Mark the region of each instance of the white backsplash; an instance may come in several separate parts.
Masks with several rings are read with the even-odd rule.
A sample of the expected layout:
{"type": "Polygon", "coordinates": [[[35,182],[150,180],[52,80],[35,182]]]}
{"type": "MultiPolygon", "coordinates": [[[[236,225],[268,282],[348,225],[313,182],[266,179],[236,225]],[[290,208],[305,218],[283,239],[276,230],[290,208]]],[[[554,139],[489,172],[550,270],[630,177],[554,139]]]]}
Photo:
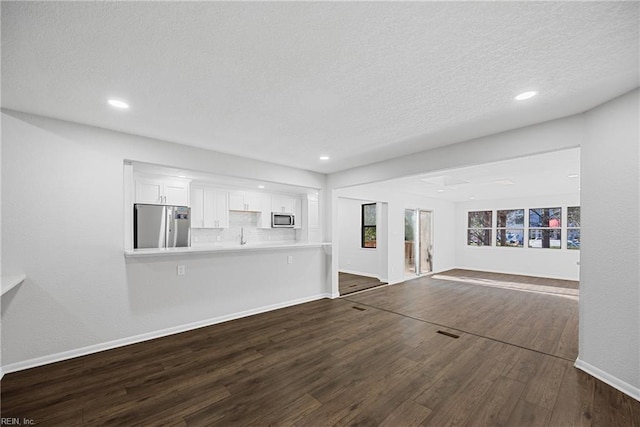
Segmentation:
{"type": "Polygon", "coordinates": [[[211,243],[240,243],[241,228],[243,229],[244,237],[247,242],[292,241],[296,241],[296,233],[295,229],[287,228],[257,228],[258,217],[260,214],[253,212],[247,212],[229,211],[229,227],[224,229],[207,229],[191,228],[191,239],[192,245],[211,243]]]}

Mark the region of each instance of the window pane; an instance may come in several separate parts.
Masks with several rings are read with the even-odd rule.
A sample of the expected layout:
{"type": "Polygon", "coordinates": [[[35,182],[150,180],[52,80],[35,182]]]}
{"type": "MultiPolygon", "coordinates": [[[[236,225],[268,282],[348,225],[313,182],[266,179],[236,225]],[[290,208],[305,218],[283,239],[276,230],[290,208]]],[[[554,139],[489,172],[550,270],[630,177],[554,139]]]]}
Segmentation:
{"type": "Polygon", "coordinates": [[[529,212],[530,213],[529,224],[530,227],[561,227],[561,208],[539,208],[537,209],[530,209],[529,212]]]}
{"type": "Polygon", "coordinates": [[[468,245],[475,246],[491,246],[491,229],[468,229],[468,245]]]}
{"type": "Polygon", "coordinates": [[[580,227],[580,207],[568,207],[567,212],[567,226],[572,228],[576,227],[580,227]]]}
{"type": "Polygon", "coordinates": [[[366,226],[375,226],[376,224],[376,204],[364,204],[366,205],[362,205],[363,213],[363,225],[366,226]]]}
{"type": "Polygon", "coordinates": [[[580,229],[568,229],[567,232],[567,248],[570,249],[575,249],[579,250],[580,248],[580,229]]]}
{"type": "Polygon", "coordinates": [[[523,247],[524,235],[524,229],[498,229],[496,234],[497,240],[497,246],[523,247]]]}
{"type": "Polygon", "coordinates": [[[517,210],[501,210],[497,211],[497,227],[513,227],[517,228],[520,227],[524,227],[524,209],[519,209],[517,210]]]}
{"type": "Polygon", "coordinates": [[[368,248],[376,248],[376,227],[372,227],[368,226],[364,228],[364,236],[363,247],[368,248]]]}
{"type": "Polygon", "coordinates": [[[468,213],[468,228],[488,228],[492,227],[492,211],[476,211],[468,213]]]}
{"type": "Polygon", "coordinates": [[[529,247],[534,248],[544,248],[561,249],[561,230],[557,229],[529,229],[529,247]]]}

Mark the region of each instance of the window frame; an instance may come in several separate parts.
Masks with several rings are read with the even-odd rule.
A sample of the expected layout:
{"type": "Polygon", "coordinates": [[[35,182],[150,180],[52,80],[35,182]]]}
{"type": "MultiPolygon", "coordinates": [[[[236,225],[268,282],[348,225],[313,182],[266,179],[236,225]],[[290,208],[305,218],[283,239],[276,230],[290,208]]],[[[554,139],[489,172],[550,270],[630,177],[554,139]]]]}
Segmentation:
{"type": "Polygon", "coordinates": [[[476,247],[489,247],[493,246],[492,238],[493,222],[493,210],[479,210],[475,211],[467,211],[467,235],[466,239],[467,243],[467,246],[476,247]],[[476,213],[482,213],[486,214],[488,212],[489,214],[489,226],[479,227],[471,227],[471,214],[476,213]],[[471,244],[469,237],[473,231],[479,231],[483,231],[483,233],[486,237],[488,230],[488,244],[476,245],[478,244],[471,244]]]}
{"type": "MultiPolygon", "coordinates": [[[[528,222],[529,224],[527,236],[528,248],[537,249],[563,249],[562,230],[562,226],[563,222],[562,217],[563,212],[562,207],[546,207],[544,208],[529,208],[528,222]],[[546,211],[559,211],[559,216],[558,218],[559,224],[553,228],[549,225],[543,226],[545,225],[531,226],[531,213],[537,211],[546,211]],[[542,242],[540,247],[532,246],[531,232],[538,230],[542,233],[543,237],[545,233],[549,233],[549,243],[551,240],[552,234],[558,234],[559,246],[551,246],[550,242],[548,247],[544,247],[542,242]]],[[[549,222],[551,218],[550,214],[548,222],[549,222]]],[[[544,236],[541,241],[544,242],[544,236]]]]}
{"type": "Polygon", "coordinates": [[[365,203],[361,205],[361,249],[377,249],[377,203],[373,203],[365,203]],[[373,205],[374,209],[374,215],[375,225],[367,225],[365,222],[365,208],[373,205]],[[373,229],[375,237],[373,241],[373,246],[368,246],[364,243],[368,242],[365,240],[366,236],[367,229],[373,229]]]}
{"type": "Polygon", "coordinates": [[[581,206],[568,206],[567,209],[567,222],[566,220],[567,225],[566,230],[567,228],[566,242],[567,246],[567,250],[581,250],[581,218],[580,220],[581,212],[581,206]],[[570,219],[569,210],[571,209],[577,209],[578,213],[578,226],[570,226],[570,219]],[[569,239],[571,231],[577,231],[578,239],[578,243],[577,247],[569,247],[569,239]]]}
{"type": "Polygon", "coordinates": [[[496,247],[508,247],[523,248],[525,247],[524,243],[526,235],[525,232],[525,218],[527,210],[523,208],[517,208],[515,209],[502,209],[496,210],[496,232],[495,234],[496,238],[495,243],[496,247]],[[510,226],[505,222],[504,226],[500,226],[499,221],[501,211],[502,212],[511,212],[514,211],[522,211],[522,225],[510,226]],[[509,231],[515,231],[521,233],[522,239],[522,244],[515,245],[501,244],[500,245],[501,241],[498,237],[502,230],[505,234],[509,231]]]}

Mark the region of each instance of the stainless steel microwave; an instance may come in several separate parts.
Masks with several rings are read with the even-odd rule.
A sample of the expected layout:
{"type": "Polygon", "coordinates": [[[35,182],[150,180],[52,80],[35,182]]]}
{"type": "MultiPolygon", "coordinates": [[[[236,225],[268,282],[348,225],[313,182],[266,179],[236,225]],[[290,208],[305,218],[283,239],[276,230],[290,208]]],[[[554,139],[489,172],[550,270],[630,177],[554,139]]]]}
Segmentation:
{"type": "Polygon", "coordinates": [[[293,228],[295,225],[295,218],[294,214],[276,212],[272,212],[272,220],[271,222],[272,228],[293,228]]]}

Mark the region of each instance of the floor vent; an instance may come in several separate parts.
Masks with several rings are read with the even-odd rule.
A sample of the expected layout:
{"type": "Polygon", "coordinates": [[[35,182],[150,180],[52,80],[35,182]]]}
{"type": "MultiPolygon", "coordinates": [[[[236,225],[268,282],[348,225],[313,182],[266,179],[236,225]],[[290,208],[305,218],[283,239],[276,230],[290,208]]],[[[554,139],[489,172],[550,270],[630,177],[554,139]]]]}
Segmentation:
{"type": "Polygon", "coordinates": [[[365,308],[353,306],[352,308],[360,311],[365,311],[365,308]]]}
{"type": "Polygon", "coordinates": [[[440,334],[451,337],[451,338],[455,338],[455,339],[459,338],[459,335],[458,335],[448,332],[440,330],[438,330],[437,333],[440,334]]]}

